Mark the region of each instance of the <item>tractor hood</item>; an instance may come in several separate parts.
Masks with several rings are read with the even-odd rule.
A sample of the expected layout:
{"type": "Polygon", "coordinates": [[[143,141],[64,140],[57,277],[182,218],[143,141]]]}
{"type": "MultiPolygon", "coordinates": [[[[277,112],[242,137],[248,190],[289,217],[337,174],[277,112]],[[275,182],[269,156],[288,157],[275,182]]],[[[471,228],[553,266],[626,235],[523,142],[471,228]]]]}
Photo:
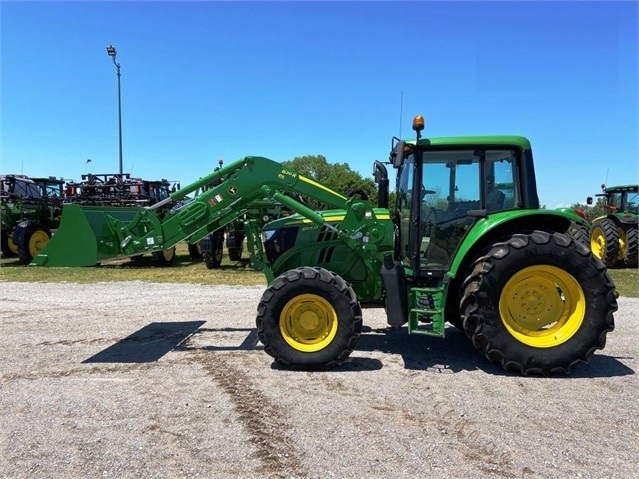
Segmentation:
{"type": "MultiPolygon", "coordinates": [[[[276,230],[291,227],[297,227],[301,225],[313,225],[313,222],[309,219],[299,214],[292,214],[266,223],[263,228],[263,232],[276,230]]],[[[342,221],[346,214],[346,210],[342,209],[334,209],[332,210],[328,210],[318,211],[317,213],[321,215],[327,223],[337,223],[342,221]]]]}

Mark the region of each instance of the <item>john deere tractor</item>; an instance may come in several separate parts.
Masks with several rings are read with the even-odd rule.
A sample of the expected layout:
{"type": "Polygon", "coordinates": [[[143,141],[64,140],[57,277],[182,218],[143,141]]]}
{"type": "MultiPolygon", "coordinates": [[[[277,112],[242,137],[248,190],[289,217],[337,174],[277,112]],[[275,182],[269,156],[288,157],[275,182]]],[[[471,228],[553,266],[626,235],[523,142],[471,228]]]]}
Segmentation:
{"type": "Polygon", "coordinates": [[[375,161],[373,174],[378,186],[377,205],[362,198],[344,196],[265,157],[245,157],[170,195],[173,202],[213,181],[218,183],[163,218],[156,213],[162,202],[139,210],[131,221],[120,221],[103,208],[74,205],[65,208],[60,229],[42,253],[34,259],[33,266],[89,266],[102,259],[164,249],[186,238],[198,239],[253,211],[250,203],[267,199],[291,209],[295,214],[266,223],[246,221],[247,247],[253,265],[263,271],[268,285],[257,306],[256,329],[265,352],[284,368],[314,370],[339,366],[355,351],[362,331],[362,307],[384,307],[389,330],[443,338],[448,325],[461,329],[481,354],[502,367],[525,375],[570,372],[577,363],[589,361],[596,350],[604,348],[607,333],[613,330],[617,304],[615,287],[604,264],[568,234],[574,225],[588,226],[588,222],[572,211],[540,209],[530,142],[522,136],[494,136],[421,138],[424,120],[420,115],[412,122],[417,137],[406,141],[394,138],[388,163],[375,161]],[[396,169],[396,205],[390,210],[387,164],[396,169]],[[317,212],[296,199],[296,195],[313,198],[328,207],[317,212]]]}
{"type": "MultiPolygon", "coordinates": [[[[590,244],[592,252],[610,268],[617,267],[629,267],[633,268],[638,266],[639,248],[638,235],[639,185],[628,185],[608,187],[602,183],[602,193],[595,196],[603,198],[603,206],[605,214],[592,220],[590,231],[590,244]]],[[[589,196],[587,203],[592,205],[593,201],[589,196]]]]}
{"type": "Polygon", "coordinates": [[[33,178],[23,175],[0,175],[0,228],[1,248],[3,257],[18,256],[20,263],[29,264],[32,260],[44,247],[59,224],[63,197],[63,190],[64,180],[53,177],[33,178]]]}

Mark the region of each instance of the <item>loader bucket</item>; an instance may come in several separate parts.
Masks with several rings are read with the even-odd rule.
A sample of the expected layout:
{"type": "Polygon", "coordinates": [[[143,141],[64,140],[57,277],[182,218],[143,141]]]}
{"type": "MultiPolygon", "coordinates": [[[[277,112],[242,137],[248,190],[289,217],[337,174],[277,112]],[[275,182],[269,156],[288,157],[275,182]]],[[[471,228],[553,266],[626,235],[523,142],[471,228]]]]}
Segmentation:
{"type": "Polygon", "coordinates": [[[121,253],[116,235],[108,225],[107,215],[127,223],[137,214],[138,208],[125,207],[83,206],[72,204],[66,204],[63,209],[60,226],[40,253],[31,261],[30,266],[69,267],[94,266],[103,261],[120,257],[125,257],[121,253]]]}

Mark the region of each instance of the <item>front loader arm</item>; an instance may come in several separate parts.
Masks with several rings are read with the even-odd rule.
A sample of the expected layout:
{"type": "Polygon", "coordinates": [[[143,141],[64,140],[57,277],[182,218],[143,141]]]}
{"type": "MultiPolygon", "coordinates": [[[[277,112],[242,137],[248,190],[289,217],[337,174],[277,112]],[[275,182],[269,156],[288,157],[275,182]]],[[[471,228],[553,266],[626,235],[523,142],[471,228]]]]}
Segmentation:
{"type": "Polygon", "coordinates": [[[123,254],[130,255],[152,250],[165,249],[186,238],[195,241],[220,228],[246,213],[250,208],[252,202],[265,199],[279,202],[319,225],[325,224],[321,215],[284,193],[293,192],[306,196],[310,196],[337,208],[347,208],[347,198],[325,187],[290,170],[283,168],[281,164],[263,157],[248,157],[229,165],[173,193],[168,201],[178,201],[204,186],[214,184],[187,203],[172,210],[161,221],[156,212],[165,202],[141,210],[130,222],[123,222],[111,217],[110,224],[112,231],[116,234],[123,254]]]}
{"type": "Polygon", "coordinates": [[[330,228],[351,247],[364,253],[376,251],[376,244],[384,239],[384,228],[377,226],[372,206],[366,201],[350,199],[269,159],[261,157],[247,157],[226,166],[171,194],[170,198],[150,207],[120,209],[66,205],[63,209],[62,222],[56,234],[31,265],[64,266],[92,266],[101,261],[166,249],[185,239],[194,242],[251,211],[252,202],[274,201],[282,204],[316,224],[330,228]],[[323,216],[288,195],[293,193],[313,198],[333,208],[346,210],[344,220],[338,227],[327,224],[323,216]],[[160,213],[169,202],[178,204],[164,215],[160,213]],[[202,190],[193,200],[188,200],[187,195],[202,190]],[[65,216],[71,218],[65,223],[65,216]]]}

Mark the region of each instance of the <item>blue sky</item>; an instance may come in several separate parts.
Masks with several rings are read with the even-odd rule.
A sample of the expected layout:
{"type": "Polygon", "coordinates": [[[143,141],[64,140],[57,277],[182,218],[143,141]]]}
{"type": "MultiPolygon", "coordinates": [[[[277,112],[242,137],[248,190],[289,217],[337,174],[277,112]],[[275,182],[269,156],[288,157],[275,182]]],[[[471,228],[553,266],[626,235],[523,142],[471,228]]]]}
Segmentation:
{"type": "Polygon", "coordinates": [[[566,206],[599,192],[600,183],[621,184],[638,182],[637,2],[592,1],[516,2],[360,2],[334,1],[244,2],[149,2],[28,2],[3,0],[0,4],[1,91],[1,172],[80,179],[82,173],[114,173],[118,172],[117,75],[105,46],[114,44],[121,67],[123,170],[147,179],[165,178],[187,184],[213,171],[221,158],[227,164],[250,154],[282,161],[305,155],[323,155],[332,163],[347,163],[365,177],[371,177],[373,160],[387,160],[392,136],[412,137],[411,120],[418,113],[426,118],[425,136],[516,134],[530,138],[536,160],[540,200],[548,207],[566,206]]]}

